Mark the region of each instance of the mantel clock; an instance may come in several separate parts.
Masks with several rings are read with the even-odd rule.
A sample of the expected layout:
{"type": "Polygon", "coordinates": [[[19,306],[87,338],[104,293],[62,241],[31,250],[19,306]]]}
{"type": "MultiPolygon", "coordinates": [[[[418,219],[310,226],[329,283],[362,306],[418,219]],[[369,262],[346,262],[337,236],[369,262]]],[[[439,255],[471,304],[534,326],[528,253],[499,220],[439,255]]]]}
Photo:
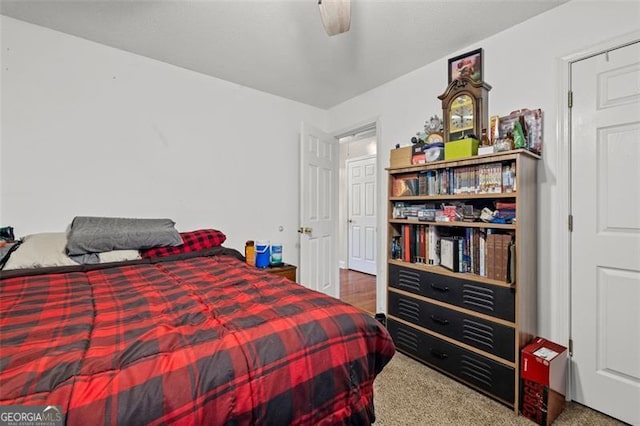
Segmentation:
{"type": "Polygon", "coordinates": [[[442,101],[444,132],[444,141],[447,142],[465,138],[473,134],[477,140],[481,137],[482,130],[487,128],[488,124],[488,93],[491,89],[491,86],[484,82],[476,82],[466,76],[451,82],[443,94],[437,97],[442,101]]]}

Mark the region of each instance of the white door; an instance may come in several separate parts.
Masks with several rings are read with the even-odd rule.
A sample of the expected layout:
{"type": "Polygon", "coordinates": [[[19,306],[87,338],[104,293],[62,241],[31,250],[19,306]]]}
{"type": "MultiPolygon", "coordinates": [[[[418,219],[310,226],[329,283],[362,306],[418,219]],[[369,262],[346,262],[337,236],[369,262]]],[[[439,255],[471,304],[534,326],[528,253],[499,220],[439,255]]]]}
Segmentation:
{"type": "Polygon", "coordinates": [[[367,158],[347,161],[348,209],[348,268],[357,271],[375,275],[376,270],[376,156],[367,158]]]}
{"type": "Polygon", "coordinates": [[[573,101],[571,112],[571,209],[574,223],[571,239],[571,315],[573,348],[572,383],[573,397],[576,401],[631,424],[640,425],[640,42],[574,63],[571,74],[573,101]]]}
{"type": "Polygon", "coordinates": [[[337,298],[339,297],[338,232],[338,171],[339,159],[338,140],[303,122],[301,127],[300,206],[300,265],[299,269],[300,283],[309,288],[320,291],[337,298]]]}

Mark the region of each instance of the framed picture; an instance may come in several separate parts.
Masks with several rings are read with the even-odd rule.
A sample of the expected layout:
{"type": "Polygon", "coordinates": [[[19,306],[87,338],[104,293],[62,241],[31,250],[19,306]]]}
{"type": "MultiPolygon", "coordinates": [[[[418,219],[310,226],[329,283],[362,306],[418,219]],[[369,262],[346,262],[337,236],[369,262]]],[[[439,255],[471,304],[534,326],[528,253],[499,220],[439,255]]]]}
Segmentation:
{"type": "Polygon", "coordinates": [[[483,49],[479,49],[448,59],[448,82],[459,79],[462,77],[468,77],[477,82],[481,82],[483,78],[483,59],[482,57],[483,49]]]}

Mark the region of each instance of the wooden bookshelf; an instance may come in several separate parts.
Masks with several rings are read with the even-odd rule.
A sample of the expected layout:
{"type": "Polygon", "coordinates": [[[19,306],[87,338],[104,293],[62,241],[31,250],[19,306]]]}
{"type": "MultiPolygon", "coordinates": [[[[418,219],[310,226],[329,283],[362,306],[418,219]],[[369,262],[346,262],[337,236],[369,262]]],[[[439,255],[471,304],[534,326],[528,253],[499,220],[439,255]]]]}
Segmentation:
{"type": "Polygon", "coordinates": [[[388,327],[400,351],[511,407],[517,412],[519,407],[519,352],[537,333],[536,173],[539,156],[523,149],[506,152],[449,161],[441,161],[414,166],[389,168],[388,214],[388,327]],[[451,177],[458,167],[473,171],[497,165],[502,168],[515,166],[515,191],[478,193],[480,185],[470,187],[468,193],[453,193],[456,184],[438,182],[436,192],[424,193],[425,185],[420,186],[421,192],[394,196],[394,180],[426,174],[451,177]],[[499,202],[515,204],[515,220],[509,223],[489,223],[477,221],[426,221],[392,216],[395,208],[414,207],[419,209],[434,205],[467,204],[474,207],[492,205],[499,202]],[[444,235],[458,242],[463,248],[466,262],[459,262],[460,273],[447,268],[425,255],[430,253],[426,246],[444,235]],[[488,276],[488,239],[498,246],[501,258],[491,257],[500,268],[500,274],[488,276]],[[506,242],[513,258],[510,280],[504,279],[504,249],[506,242]],[[426,241],[424,250],[420,234],[432,232],[432,241],[426,241]],[[406,248],[414,251],[406,257],[406,248]],[[476,253],[482,246],[485,254],[476,253]],[[403,253],[398,257],[398,244],[403,253]],[[410,240],[407,245],[403,239],[408,236],[410,240]],[[438,193],[443,187],[448,193],[438,193]]]}

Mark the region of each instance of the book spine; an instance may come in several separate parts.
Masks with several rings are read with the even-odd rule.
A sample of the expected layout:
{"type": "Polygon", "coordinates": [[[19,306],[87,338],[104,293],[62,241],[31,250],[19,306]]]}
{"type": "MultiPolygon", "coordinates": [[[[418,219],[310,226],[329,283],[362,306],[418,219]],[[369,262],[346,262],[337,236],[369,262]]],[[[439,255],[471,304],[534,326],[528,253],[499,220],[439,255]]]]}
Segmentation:
{"type": "Polygon", "coordinates": [[[408,262],[410,262],[411,257],[410,256],[410,225],[406,224],[404,224],[402,229],[403,249],[403,261],[408,262]]]}
{"type": "Polygon", "coordinates": [[[487,235],[486,242],[486,264],[487,274],[486,276],[490,279],[496,279],[494,269],[495,247],[495,239],[496,235],[492,233],[487,235]]]}
{"type": "Polygon", "coordinates": [[[438,228],[433,225],[429,225],[429,264],[435,266],[440,264],[438,245],[439,240],[438,233],[438,228]]]}
{"type": "Polygon", "coordinates": [[[469,242],[470,234],[470,228],[464,228],[464,236],[462,239],[462,245],[463,249],[462,254],[463,259],[461,272],[470,272],[470,240],[469,242]]]}
{"type": "Polygon", "coordinates": [[[507,278],[507,282],[513,284],[516,279],[516,274],[515,267],[516,269],[515,256],[515,244],[512,239],[509,244],[508,263],[507,278]]]}
{"type": "Polygon", "coordinates": [[[505,282],[508,282],[509,256],[509,252],[511,243],[511,237],[510,233],[502,235],[501,260],[501,280],[505,282]]]}
{"type": "Polygon", "coordinates": [[[420,236],[419,225],[412,225],[412,230],[414,238],[414,255],[413,262],[416,263],[420,263],[420,236]]]}
{"type": "Polygon", "coordinates": [[[418,231],[419,239],[418,237],[419,245],[418,251],[419,253],[419,262],[421,263],[425,263],[426,256],[425,247],[426,249],[425,240],[425,226],[423,225],[419,225],[418,227],[418,231]]]}
{"type": "Polygon", "coordinates": [[[424,241],[425,264],[429,264],[429,238],[428,227],[427,225],[423,225],[424,241]]]}
{"type": "Polygon", "coordinates": [[[487,276],[486,271],[486,235],[482,230],[479,234],[479,275],[485,277],[487,276]]]}
{"type": "Polygon", "coordinates": [[[500,281],[504,281],[505,277],[502,258],[503,254],[503,241],[502,235],[496,234],[495,245],[495,257],[494,261],[495,271],[495,279],[500,281]]]}
{"type": "Polygon", "coordinates": [[[472,229],[471,232],[470,244],[471,248],[470,250],[471,256],[471,267],[470,272],[471,272],[477,275],[479,274],[478,259],[478,229],[472,229]]]}
{"type": "Polygon", "coordinates": [[[507,234],[497,234],[496,237],[495,259],[496,271],[496,279],[500,281],[507,282],[507,272],[508,256],[509,244],[511,236],[507,234]]]}

